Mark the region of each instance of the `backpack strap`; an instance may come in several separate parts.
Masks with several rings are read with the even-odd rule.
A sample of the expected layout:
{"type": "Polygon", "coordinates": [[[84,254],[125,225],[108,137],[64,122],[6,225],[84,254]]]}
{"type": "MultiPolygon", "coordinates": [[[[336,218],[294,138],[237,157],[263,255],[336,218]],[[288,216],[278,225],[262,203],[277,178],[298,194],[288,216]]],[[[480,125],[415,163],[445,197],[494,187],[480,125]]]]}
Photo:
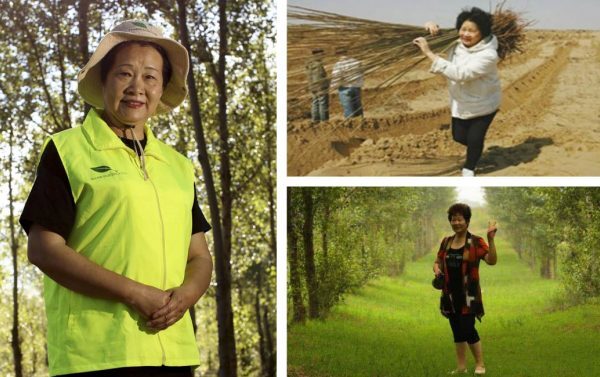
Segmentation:
{"type": "Polygon", "coordinates": [[[452,241],[454,236],[449,236],[444,238],[443,245],[442,249],[444,249],[447,254],[450,248],[451,242],[452,241]]]}
{"type": "Polygon", "coordinates": [[[446,260],[445,260],[450,248],[450,246],[454,237],[455,236],[447,236],[449,237],[445,237],[442,243],[442,249],[444,250],[445,254],[441,261],[441,269],[445,276],[444,278],[445,280],[444,288],[442,290],[442,294],[448,294],[448,287],[449,277],[447,271],[446,260]]]}
{"type": "MultiPolygon", "coordinates": [[[[446,257],[448,253],[454,236],[448,236],[443,239],[441,249],[445,251],[445,252],[446,257]]],[[[442,263],[441,267],[443,272],[445,268],[445,260],[442,260],[441,263],[442,263]]]]}

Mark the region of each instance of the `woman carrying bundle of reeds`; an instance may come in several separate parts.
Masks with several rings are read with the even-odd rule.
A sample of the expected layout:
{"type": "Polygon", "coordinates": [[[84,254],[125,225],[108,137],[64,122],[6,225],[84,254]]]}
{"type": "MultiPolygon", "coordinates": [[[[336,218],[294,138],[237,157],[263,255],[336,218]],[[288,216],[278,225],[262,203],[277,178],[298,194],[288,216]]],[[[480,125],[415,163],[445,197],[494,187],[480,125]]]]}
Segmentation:
{"type": "MultiPolygon", "coordinates": [[[[413,41],[432,62],[431,72],[441,74],[448,78],[451,101],[452,125],[452,131],[453,139],[467,147],[467,158],[462,172],[462,176],[474,176],[476,166],[483,151],[485,134],[498,110],[501,99],[501,88],[498,75],[497,64],[499,60],[498,51],[498,40],[492,33],[492,15],[478,8],[474,7],[469,10],[463,10],[456,19],[456,28],[459,33],[459,42],[450,52],[447,60],[435,54],[431,51],[425,38],[419,37],[413,41]]],[[[425,26],[434,36],[439,31],[434,23],[428,22],[425,26]]]]}

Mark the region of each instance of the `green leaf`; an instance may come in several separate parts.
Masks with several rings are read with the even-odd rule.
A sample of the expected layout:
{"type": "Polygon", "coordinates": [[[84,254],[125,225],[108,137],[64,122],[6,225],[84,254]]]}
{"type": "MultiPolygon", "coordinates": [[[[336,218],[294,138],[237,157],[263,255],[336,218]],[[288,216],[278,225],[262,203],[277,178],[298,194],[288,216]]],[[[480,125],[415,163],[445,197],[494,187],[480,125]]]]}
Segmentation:
{"type": "Polygon", "coordinates": [[[100,166],[91,168],[93,170],[97,172],[103,173],[108,171],[113,170],[108,166],[100,166]]]}

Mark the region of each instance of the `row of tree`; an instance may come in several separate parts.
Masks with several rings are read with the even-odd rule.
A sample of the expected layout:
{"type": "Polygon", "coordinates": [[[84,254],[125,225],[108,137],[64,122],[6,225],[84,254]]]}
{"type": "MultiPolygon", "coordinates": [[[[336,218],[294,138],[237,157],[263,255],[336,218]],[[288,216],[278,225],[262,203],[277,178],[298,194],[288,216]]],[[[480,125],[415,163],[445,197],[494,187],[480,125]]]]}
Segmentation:
{"type": "Polygon", "coordinates": [[[440,240],[440,235],[448,228],[445,210],[455,200],[456,194],[453,188],[367,188],[363,187],[341,188],[324,188],[298,187],[288,188],[287,197],[288,218],[287,222],[288,262],[289,267],[288,284],[288,322],[302,322],[309,318],[322,318],[341,299],[343,294],[359,287],[376,277],[382,275],[396,276],[402,273],[407,262],[429,253],[440,240]]]}
{"type": "MultiPolygon", "coordinates": [[[[327,188],[298,187],[287,190],[288,291],[288,323],[299,323],[309,319],[322,318],[342,298],[343,294],[358,288],[379,275],[395,276],[401,274],[406,263],[430,252],[437,247],[441,236],[448,231],[446,208],[455,201],[456,194],[453,188],[327,188]]],[[[600,189],[591,187],[491,187],[485,189],[486,207],[474,209],[473,213],[488,214],[500,222],[502,237],[509,241],[521,259],[544,278],[560,278],[568,297],[578,300],[600,296],[600,222],[600,189]]]]}
{"type": "Polygon", "coordinates": [[[33,181],[41,144],[49,134],[78,125],[89,108],[76,93],[76,73],[85,63],[102,36],[121,20],[135,18],[151,20],[162,27],[190,51],[191,70],[187,80],[190,98],[176,111],[152,120],[151,126],[158,137],[198,162],[199,196],[212,225],[210,236],[215,264],[215,280],[206,297],[196,306],[195,317],[203,364],[200,368],[205,375],[275,375],[275,176],[274,4],[272,0],[252,0],[241,2],[221,0],[147,0],[143,1],[49,0],[25,1],[0,2],[0,148],[2,161],[1,198],[7,198],[7,209],[1,212],[0,280],[3,288],[0,297],[0,339],[10,339],[10,343],[0,343],[0,370],[19,376],[43,373],[46,367],[45,328],[39,272],[28,265],[26,259],[26,240],[17,223],[19,212],[33,181]]]}
{"type": "Polygon", "coordinates": [[[595,297],[600,295],[600,218],[600,189],[592,187],[486,187],[486,199],[492,214],[503,223],[503,231],[521,258],[545,278],[560,278],[569,297],[584,298],[595,297]]]}

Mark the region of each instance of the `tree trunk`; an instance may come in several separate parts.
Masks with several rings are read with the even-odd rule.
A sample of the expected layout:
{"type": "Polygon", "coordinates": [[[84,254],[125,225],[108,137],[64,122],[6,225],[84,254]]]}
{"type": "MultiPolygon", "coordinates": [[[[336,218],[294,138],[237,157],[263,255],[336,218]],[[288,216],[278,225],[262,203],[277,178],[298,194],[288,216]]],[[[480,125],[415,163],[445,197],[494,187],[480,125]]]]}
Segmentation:
{"type": "Polygon", "coordinates": [[[311,189],[306,187],[302,189],[304,208],[304,218],[303,231],[305,272],[305,276],[307,284],[309,309],[309,318],[315,319],[319,317],[318,294],[318,287],[316,278],[316,274],[314,252],[313,229],[313,219],[314,215],[313,208],[313,199],[311,189]]]}
{"type": "Polygon", "coordinates": [[[32,76],[37,76],[36,80],[43,90],[44,96],[46,101],[45,105],[48,109],[49,115],[53,122],[52,131],[56,132],[64,129],[60,121],[52,99],[51,90],[46,81],[46,70],[43,61],[44,52],[39,52],[39,44],[36,42],[38,38],[35,32],[31,31],[26,17],[22,13],[21,7],[16,7],[17,11],[9,14],[9,17],[16,20],[23,26],[21,30],[23,33],[23,44],[31,47],[23,52],[29,54],[35,62],[35,70],[33,67],[29,67],[29,71],[32,76]]]}
{"type": "MultiPolygon", "coordinates": [[[[226,322],[223,327],[227,348],[223,349],[224,354],[221,358],[220,377],[237,377],[237,360],[236,356],[231,291],[231,266],[230,262],[231,256],[232,206],[229,136],[227,118],[226,62],[228,33],[226,11],[227,0],[219,0],[219,75],[220,79],[218,87],[219,99],[219,126],[220,148],[220,178],[223,230],[223,253],[222,260],[217,263],[217,283],[221,288],[221,302],[217,303],[226,322]]],[[[216,300],[219,301],[219,293],[216,300]]]]}
{"type": "Polygon", "coordinates": [[[277,244],[276,221],[276,200],[275,195],[276,185],[271,174],[273,170],[272,162],[273,160],[273,153],[271,145],[272,141],[268,141],[267,163],[268,169],[267,177],[266,181],[268,196],[269,216],[270,238],[270,244],[272,259],[275,264],[277,253],[277,244]]]}
{"type": "MultiPolygon", "coordinates": [[[[91,0],[80,0],[78,10],[78,19],[79,41],[80,52],[81,62],[80,66],[83,67],[89,59],[88,38],[88,14],[91,0]]],[[[88,103],[84,103],[84,120],[91,107],[88,103]]]]}
{"type": "MultiPolygon", "coordinates": [[[[271,263],[276,266],[277,254],[276,210],[276,200],[275,196],[276,184],[272,174],[274,169],[273,164],[275,158],[273,149],[275,144],[273,138],[269,136],[267,140],[267,180],[266,178],[269,203],[269,219],[270,233],[271,263]]],[[[268,307],[263,310],[263,318],[266,341],[266,347],[268,356],[267,363],[267,377],[276,377],[276,351],[274,343],[274,328],[270,325],[269,316],[269,309],[268,307]]],[[[270,106],[267,106],[267,113],[266,117],[267,123],[267,127],[275,127],[270,106]]]]}
{"type": "MultiPolygon", "coordinates": [[[[69,108],[69,104],[67,98],[67,81],[65,63],[66,48],[63,44],[63,37],[60,18],[53,18],[54,25],[54,34],[56,46],[56,62],[59,69],[60,75],[62,110],[62,120],[61,124],[63,130],[71,127],[69,108]]],[[[54,14],[59,14],[56,3],[53,3],[52,9],[54,14]]]]}
{"type": "Polygon", "coordinates": [[[430,250],[436,243],[437,241],[434,236],[433,231],[434,226],[433,222],[433,218],[431,214],[426,214],[425,229],[425,235],[426,243],[422,255],[426,255],[430,250]]]}
{"type": "Polygon", "coordinates": [[[325,197],[322,203],[323,205],[323,214],[321,230],[322,256],[322,266],[320,270],[319,277],[319,281],[322,285],[322,282],[326,281],[326,276],[329,272],[328,248],[329,244],[328,240],[329,230],[329,224],[331,220],[331,205],[329,197],[325,197]]]}
{"type": "Polygon", "coordinates": [[[276,377],[276,354],[273,336],[273,331],[270,324],[269,317],[269,311],[267,307],[263,312],[263,326],[265,331],[266,343],[266,350],[268,357],[267,361],[267,365],[266,376],[271,377],[276,377]]]}
{"type": "Polygon", "coordinates": [[[553,249],[553,278],[556,279],[557,277],[557,268],[558,258],[557,254],[556,249],[553,249]]]}
{"type": "Polygon", "coordinates": [[[198,326],[196,321],[195,306],[195,305],[189,309],[190,315],[192,322],[193,330],[195,335],[197,334],[198,326]]]}
{"type": "Polygon", "coordinates": [[[262,286],[263,267],[257,272],[257,287],[255,297],[255,307],[256,323],[259,336],[259,352],[261,364],[261,376],[270,377],[275,377],[276,373],[275,368],[275,353],[273,345],[273,340],[271,328],[268,317],[269,307],[261,305],[260,300],[260,293],[263,291],[262,286]]]}
{"type": "Polygon", "coordinates": [[[267,362],[268,356],[266,353],[266,344],[265,333],[262,321],[261,308],[260,302],[261,282],[261,274],[258,270],[256,281],[257,286],[256,287],[254,308],[255,310],[255,318],[257,330],[259,337],[259,351],[261,370],[261,376],[266,376],[267,362]]]}
{"type": "Polygon", "coordinates": [[[542,278],[550,279],[551,277],[551,265],[550,267],[551,260],[550,256],[544,254],[541,258],[541,268],[540,273],[542,278]]]}
{"type": "MultiPolygon", "coordinates": [[[[274,144],[273,140],[270,136],[267,140],[267,175],[266,182],[268,197],[270,236],[270,240],[271,256],[270,263],[276,266],[277,250],[276,215],[276,200],[275,196],[276,184],[272,176],[274,156],[273,149],[274,144]]],[[[263,311],[263,327],[265,332],[266,342],[266,350],[268,357],[267,361],[266,376],[271,377],[276,377],[276,352],[274,342],[273,329],[269,321],[269,307],[267,306],[263,311]]],[[[267,123],[267,127],[274,127],[274,123],[271,116],[270,106],[267,106],[267,113],[266,117],[267,123]]]]}
{"type": "MultiPolygon", "coordinates": [[[[226,377],[237,377],[237,364],[231,293],[231,198],[230,189],[231,185],[229,167],[229,151],[227,141],[227,126],[225,85],[224,76],[226,43],[225,0],[220,0],[219,5],[221,28],[220,36],[225,41],[221,41],[220,56],[220,66],[224,69],[219,73],[223,79],[219,89],[219,130],[222,148],[220,153],[221,161],[221,198],[222,210],[220,214],[217,196],[207,151],[206,141],[202,124],[197,90],[193,70],[192,62],[190,57],[190,69],[187,79],[189,90],[191,112],[196,134],[196,139],[198,146],[198,158],[202,168],[210,210],[213,229],[216,281],[217,281],[216,292],[219,345],[219,376],[226,377]]],[[[191,52],[189,32],[187,25],[186,0],[177,0],[178,8],[178,25],[181,41],[184,47],[191,52]]]]}
{"type": "Polygon", "coordinates": [[[292,299],[293,311],[292,322],[304,322],[306,317],[306,309],[302,300],[301,279],[299,255],[298,244],[298,240],[296,228],[296,220],[298,217],[292,212],[292,191],[300,190],[289,187],[287,189],[287,207],[288,211],[287,228],[287,235],[289,256],[288,261],[290,268],[290,288],[292,299]]]}
{"type": "Polygon", "coordinates": [[[327,273],[329,261],[328,260],[328,241],[329,223],[331,220],[331,212],[330,203],[327,199],[323,204],[323,214],[322,237],[322,241],[323,263],[323,269],[324,273],[327,273]]]}
{"type": "Polygon", "coordinates": [[[21,347],[21,342],[19,330],[19,314],[18,291],[18,239],[15,228],[14,201],[12,181],[13,155],[13,145],[14,141],[13,134],[13,127],[10,127],[9,142],[9,175],[8,179],[9,193],[9,221],[11,249],[12,255],[13,279],[12,299],[13,303],[13,321],[11,335],[11,346],[13,351],[14,371],[16,377],[23,377],[22,364],[23,357],[21,347]]]}

